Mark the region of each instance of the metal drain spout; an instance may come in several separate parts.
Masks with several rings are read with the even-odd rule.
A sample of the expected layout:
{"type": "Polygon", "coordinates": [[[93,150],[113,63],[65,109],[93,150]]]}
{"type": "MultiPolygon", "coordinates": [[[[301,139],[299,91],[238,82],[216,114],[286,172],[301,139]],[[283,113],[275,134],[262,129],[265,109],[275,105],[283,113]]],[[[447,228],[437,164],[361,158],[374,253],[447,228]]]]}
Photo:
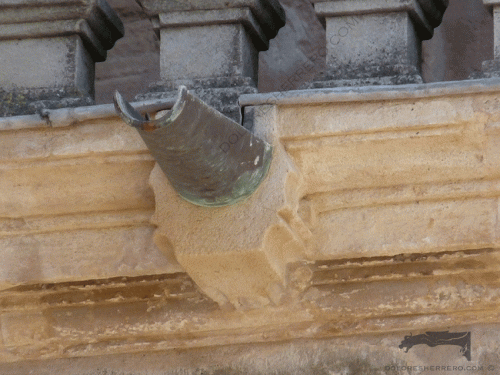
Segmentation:
{"type": "Polygon", "coordinates": [[[249,197],[258,187],[266,176],[272,157],[272,147],[239,124],[225,116],[190,93],[185,86],[180,86],[177,99],[172,109],[157,119],[144,118],[116,91],[114,99],[115,107],[124,122],[136,129],[173,187],[181,197],[196,205],[211,207],[231,205],[249,197]]]}

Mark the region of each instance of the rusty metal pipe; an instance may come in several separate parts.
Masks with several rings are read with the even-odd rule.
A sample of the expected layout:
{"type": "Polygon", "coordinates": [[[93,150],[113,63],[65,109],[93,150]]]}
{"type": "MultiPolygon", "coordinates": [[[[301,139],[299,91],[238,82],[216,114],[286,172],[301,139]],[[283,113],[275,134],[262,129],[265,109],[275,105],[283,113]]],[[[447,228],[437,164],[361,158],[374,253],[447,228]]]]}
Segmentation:
{"type": "Polygon", "coordinates": [[[223,115],[190,93],[184,86],[180,86],[177,99],[172,109],[158,119],[143,118],[117,91],[114,98],[115,108],[123,120],[138,131],[153,156],[176,191],[186,200],[197,205],[211,207],[230,205],[249,197],[257,188],[265,177],[272,159],[272,146],[255,136],[241,125],[223,115]]]}

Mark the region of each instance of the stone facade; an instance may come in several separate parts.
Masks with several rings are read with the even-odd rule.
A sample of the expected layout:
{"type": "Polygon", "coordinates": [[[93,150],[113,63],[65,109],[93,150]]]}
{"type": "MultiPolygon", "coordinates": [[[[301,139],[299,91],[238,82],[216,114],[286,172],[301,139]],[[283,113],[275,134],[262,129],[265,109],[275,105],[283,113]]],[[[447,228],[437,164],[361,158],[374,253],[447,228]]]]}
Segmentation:
{"type": "MultiPolygon", "coordinates": [[[[200,207],[179,197],[137,131],[125,124],[111,105],[43,109],[40,113],[0,117],[0,374],[329,374],[494,373],[500,368],[498,329],[500,310],[499,159],[500,81],[493,77],[455,82],[346,87],[257,94],[257,85],[231,105],[244,107],[244,126],[274,149],[265,181],[246,200],[224,207],[200,207]],[[460,333],[470,341],[431,342],[436,333],[460,333]]],[[[232,7],[215,0],[191,11],[182,7],[199,2],[176,2],[180,9],[153,8],[166,3],[142,1],[161,31],[180,21],[184,33],[210,26],[223,42],[224,30],[241,38],[224,52],[241,51],[255,42],[245,38],[278,14],[278,7],[266,7],[262,1],[235,0],[232,7]]],[[[150,119],[161,118],[174,104],[167,84],[158,95],[131,104],[150,119]]],[[[203,79],[211,94],[224,92],[218,67],[193,67],[189,79],[203,79]]],[[[244,78],[256,79],[255,52],[250,59],[228,61],[226,65],[244,78]]],[[[182,84],[169,67],[168,54],[160,55],[160,76],[182,84]]],[[[159,45],[171,48],[175,40],[163,35],[159,45]]],[[[57,77],[46,76],[50,84],[57,88],[57,77]]],[[[88,74],[85,83],[92,86],[94,79],[88,74]]]]}

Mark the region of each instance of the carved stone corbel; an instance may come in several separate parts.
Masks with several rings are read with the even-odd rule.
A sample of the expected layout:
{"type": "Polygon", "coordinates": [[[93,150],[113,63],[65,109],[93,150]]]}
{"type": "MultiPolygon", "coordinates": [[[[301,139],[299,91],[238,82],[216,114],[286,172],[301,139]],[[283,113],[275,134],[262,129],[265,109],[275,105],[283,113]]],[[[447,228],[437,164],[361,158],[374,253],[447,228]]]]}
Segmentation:
{"type": "MultiPolygon", "coordinates": [[[[286,264],[305,258],[311,234],[298,215],[302,176],[286,152],[273,129],[266,129],[257,122],[255,132],[273,146],[273,157],[266,177],[254,193],[245,200],[223,207],[206,207],[195,205],[180,197],[157,164],[151,173],[150,182],[155,194],[156,210],[152,220],[157,227],[155,241],[158,247],[171,258],[175,258],[203,291],[222,306],[233,306],[239,309],[248,309],[270,304],[280,304],[286,298],[286,264]]],[[[258,116],[262,123],[272,124],[264,119],[275,112],[270,110],[265,116],[258,116]]]]}

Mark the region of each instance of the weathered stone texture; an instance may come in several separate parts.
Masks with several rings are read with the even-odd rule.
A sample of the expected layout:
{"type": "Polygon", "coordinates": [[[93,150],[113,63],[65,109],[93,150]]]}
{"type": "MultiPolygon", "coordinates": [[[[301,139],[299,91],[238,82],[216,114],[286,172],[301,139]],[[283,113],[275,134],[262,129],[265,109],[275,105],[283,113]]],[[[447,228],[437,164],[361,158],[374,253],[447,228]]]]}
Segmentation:
{"type": "MultiPolygon", "coordinates": [[[[422,345],[415,346],[407,354],[397,347],[405,335],[410,335],[408,331],[381,335],[348,337],[324,340],[305,340],[272,344],[239,345],[215,348],[202,348],[194,350],[181,350],[152,353],[88,358],[62,359],[35,363],[26,362],[13,365],[0,365],[0,369],[4,375],[24,375],[33,371],[38,375],[48,375],[56,372],[62,375],[237,375],[262,375],[266,374],[287,375],[324,375],[341,374],[364,375],[402,375],[410,373],[426,373],[418,367],[434,366],[433,370],[427,369],[427,372],[441,374],[455,374],[466,372],[482,375],[495,374],[500,364],[498,333],[499,325],[476,325],[478,326],[447,327],[451,332],[464,331],[471,331],[472,339],[472,361],[468,362],[460,353],[458,346],[438,346],[433,348],[422,345]],[[458,368],[460,366],[469,367],[469,371],[458,368]],[[411,371],[405,366],[412,366],[411,371]]],[[[414,335],[424,332],[414,331],[414,335]]]]}
{"type": "Polygon", "coordinates": [[[96,117],[57,121],[59,111],[53,111],[36,127],[30,124],[6,127],[0,138],[1,209],[0,246],[3,261],[0,300],[1,337],[0,360],[17,362],[30,359],[108,355],[130,352],[231,345],[326,339],[336,336],[363,335],[440,329],[497,322],[500,302],[498,196],[500,106],[497,99],[500,88],[492,80],[452,84],[336,90],[289,93],[287,97],[274,98],[267,105],[254,105],[254,133],[275,147],[269,176],[249,199],[229,207],[211,208],[195,206],[181,199],[170,186],[133,129],[119,123],[116,114],[105,116],[94,106],[96,117]]]}
{"type": "MultiPolygon", "coordinates": [[[[321,102],[290,102],[255,106],[254,132],[276,146],[270,177],[250,199],[234,207],[212,210],[189,206],[173,192],[134,130],[120,123],[116,117],[64,120],[59,124],[49,111],[42,125],[31,126],[41,118],[25,118],[23,124],[9,122],[0,132],[0,248],[2,263],[0,281],[0,374],[135,374],[407,374],[409,370],[392,366],[484,366],[475,373],[492,374],[500,367],[498,331],[500,304],[499,262],[500,132],[499,88],[483,82],[454,93],[413,86],[390,92],[382,90],[367,98],[363,89],[352,92],[349,100],[338,90],[323,94],[339,97],[321,102]],[[469,364],[456,346],[414,347],[407,354],[397,347],[405,335],[444,330],[472,332],[472,360],[469,364]]],[[[294,50],[294,37],[302,41],[295,56],[310,64],[303,71],[291,62],[283,62],[283,75],[268,75],[267,89],[289,90],[305,80],[317,66],[319,53],[307,40],[310,35],[321,38],[322,29],[305,29],[303,19],[312,20],[312,8],[303,1],[304,14],[297,13],[289,0],[285,6],[291,21],[270,45],[294,50]],[[282,82],[291,70],[293,74],[285,89],[282,82]]],[[[123,43],[123,54],[134,54],[140,66],[142,45],[123,43]]],[[[129,15],[138,28],[146,25],[137,12],[129,15]]],[[[156,56],[154,39],[149,39],[148,56],[156,56]]],[[[262,59],[277,55],[272,48],[262,59]]]]}
{"type": "Polygon", "coordinates": [[[434,28],[441,22],[447,3],[437,0],[415,1],[342,1],[312,0],[316,14],[325,26],[326,32],[326,71],[316,76],[311,83],[302,86],[306,88],[402,84],[409,83],[421,83],[421,41],[432,37],[434,28]]]}
{"type": "Polygon", "coordinates": [[[70,3],[58,2],[35,2],[19,0],[0,4],[1,11],[0,20],[0,60],[2,67],[0,74],[0,117],[36,113],[40,113],[45,109],[88,105],[93,103],[94,91],[94,62],[106,60],[106,53],[123,34],[123,25],[117,16],[105,1],[78,0],[70,3]]]}
{"type": "MultiPolygon", "coordinates": [[[[425,82],[444,81],[466,79],[473,73],[482,72],[482,62],[493,58],[493,19],[481,0],[450,0],[441,25],[435,29],[434,38],[423,42],[422,53],[422,76],[425,82]]],[[[283,91],[294,89],[309,81],[317,74],[325,70],[326,43],[325,32],[308,0],[280,0],[287,15],[287,23],[271,41],[269,50],[259,53],[259,73],[258,86],[260,92],[283,91]]],[[[115,88],[130,98],[146,91],[148,85],[159,80],[159,44],[154,33],[152,25],[133,0],[109,0],[110,4],[115,8],[124,22],[127,35],[109,52],[107,61],[96,65],[96,102],[101,103],[110,103],[115,88]]]]}
{"type": "Polygon", "coordinates": [[[152,242],[153,229],[150,222],[155,199],[148,184],[149,175],[155,163],[139,137],[133,130],[120,123],[91,121],[68,127],[40,127],[36,129],[0,130],[0,247],[3,253],[2,259],[1,282],[3,288],[13,284],[51,280],[83,279],[124,275],[135,275],[169,269],[170,264],[152,242]]]}

